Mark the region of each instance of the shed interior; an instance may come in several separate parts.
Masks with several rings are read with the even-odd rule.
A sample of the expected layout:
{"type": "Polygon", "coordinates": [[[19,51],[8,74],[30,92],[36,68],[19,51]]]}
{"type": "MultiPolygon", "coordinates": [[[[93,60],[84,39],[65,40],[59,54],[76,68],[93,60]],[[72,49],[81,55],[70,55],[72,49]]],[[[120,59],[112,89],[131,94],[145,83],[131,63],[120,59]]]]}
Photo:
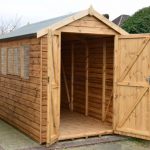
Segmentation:
{"type": "Polygon", "coordinates": [[[113,102],[113,69],[114,47],[114,36],[101,35],[62,33],[61,40],[61,97],[60,130],[60,135],[59,139],[61,140],[92,136],[98,135],[109,134],[113,133],[112,132],[113,102]]]}

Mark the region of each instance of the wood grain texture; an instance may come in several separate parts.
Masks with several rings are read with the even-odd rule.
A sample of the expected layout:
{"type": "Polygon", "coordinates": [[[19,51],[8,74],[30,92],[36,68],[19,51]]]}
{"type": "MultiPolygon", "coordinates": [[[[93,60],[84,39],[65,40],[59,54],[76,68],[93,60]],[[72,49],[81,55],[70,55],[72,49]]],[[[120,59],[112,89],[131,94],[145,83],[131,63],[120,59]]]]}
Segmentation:
{"type": "MultiPolygon", "coordinates": [[[[0,74],[0,117],[4,120],[8,122],[27,134],[34,139],[35,139],[40,142],[40,71],[41,70],[37,69],[41,67],[40,58],[35,55],[31,55],[30,58],[29,79],[27,80],[22,78],[18,76],[10,75],[4,75],[0,74]],[[36,76],[32,75],[36,73],[37,74],[36,76]]],[[[19,48],[23,45],[29,45],[30,47],[30,54],[35,53],[40,53],[40,39],[37,39],[33,38],[31,39],[24,39],[16,41],[2,42],[0,42],[0,48],[4,47],[9,48],[19,48]]]]}
{"type": "Polygon", "coordinates": [[[94,136],[103,135],[112,134],[112,128],[111,123],[103,123],[102,121],[95,119],[91,117],[87,117],[79,113],[74,112],[70,112],[67,110],[62,110],[61,113],[61,120],[60,133],[59,140],[74,139],[78,138],[94,136]],[[67,125],[67,129],[66,127],[67,125]]]}
{"type": "Polygon", "coordinates": [[[118,59],[119,57],[116,80],[117,79],[115,98],[115,112],[114,116],[115,132],[120,134],[133,136],[134,137],[139,137],[143,139],[149,139],[150,135],[150,128],[149,121],[150,113],[149,108],[150,110],[149,95],[149,84],[146,78],[149,77],[150,73],[149,67],[150,65],[149,58],[150,60],[150,53],[149,49],[150,45],[150,37],[141,35],[133,35],[131,36],[120,36],[118,39],[118,49],[121,52],[116,54],[116,55],[118,59]]]}
{"type": "MultiPolygon", "coordinates": [[[[71,39],[64,36],[63,37],[65,40],[62,41],[62,55],[64,67],[66,71],[66,78],[69,84],[67,85],[70,85],[69,90],[71,93],[71,88],[73,85],[73,93],[74,93],[73,97],[73,101],[74,111],[77,112],[96,118],[100,120],[102,119],[102,89],[104,88],[102,84],[103,78],[103,52],[104,42],[103,38],[99,37],[96,38],[91,36],[89,39],[85,39],[88,37],[83,37],[81,36],[76,39],[71,41],[71,39]],[[73,77],[74,75],[74,81],[72,86],[71,81],[71,77],[72,71],[71,58],[71,43],[73,43],[74,47],[74,67],[73,65],[74,72],[73,77]],[[87,47],[88,49],[88,55],[87,52],[87,47]],[[88,61],[88,66],[87,63],[87,59],[88,61]],[[84,45],[87,44],[89,45],[84,45]],[[87,79],[88,76],[88,81],[87,79]],[[87,90],[88,87],[88,92],[87,90]]],[[[103,111],[106,112],[107,110],[107,116],[106,121],[108,122],[112,122],[112,118],[113,112],[112,108],[113,104],[112,94],[113,86],[113,50],[114,46],[113,42],[114,42],[113,38],[105,38],[105,50],[106,54],[105,59],[106,64],[105,67],[105,72],[106,76],[105,83],[106,87],[105,94],[106,94],[105,99],[106,103],[104,107],[103,106],[103,111]]],[[[65,91],[65,87],[63,82],[62,81],[61,100],[62,108],[68,108],[67,97],[67,95],[65,91]]],[[[62,75],[62,79],[63,81],[63,77],[62,75]]]]}

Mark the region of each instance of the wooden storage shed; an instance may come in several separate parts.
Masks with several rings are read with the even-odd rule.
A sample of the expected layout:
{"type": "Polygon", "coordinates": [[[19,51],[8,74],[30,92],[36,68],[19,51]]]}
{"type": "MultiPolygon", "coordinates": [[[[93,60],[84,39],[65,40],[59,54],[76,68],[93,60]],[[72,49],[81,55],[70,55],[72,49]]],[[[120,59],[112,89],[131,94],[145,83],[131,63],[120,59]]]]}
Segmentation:
{"type": "Polygon", "coordinates": [[[11,124],[31,137],[41,143],[51,144],[59,140],[73,139],[77,138],[101,135],[117,133],[123,135],[127,135],[144,139],[150,139],[150,98],[149,94],[150,74],[150,35],[130,35],[126,32],[95,11],[92,7],[90,9],[76,13],[29,25],[23,27],[13,32],[0,37],[0,118],[11,124]]]}

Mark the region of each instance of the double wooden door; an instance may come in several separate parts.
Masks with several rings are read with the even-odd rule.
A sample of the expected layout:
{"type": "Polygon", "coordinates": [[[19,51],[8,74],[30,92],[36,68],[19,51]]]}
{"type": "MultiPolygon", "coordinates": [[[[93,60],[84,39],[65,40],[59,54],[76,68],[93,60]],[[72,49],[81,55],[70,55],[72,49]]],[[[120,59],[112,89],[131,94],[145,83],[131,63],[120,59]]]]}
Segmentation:
{"type": "MultiPolygon", "coordinates": [[[[114,62],[114,95],[113,102],[114,106],[113,121],[113,126],[114,132],[118,134],[141,138],[150,140],[150,35],[128,35],[126,36],[119,36],[115,37],[114,62]]],[[[61,56],[60,58],[61,50],[61,46],[60,35],[53,35],[49,33],[48,37],[49,41],[48,56],[48,73],[49,77],[48,92],[48,112],[47,139],[47,143],[51,144],[57,141],[59,137],[60,113],[60,76],[61,56]]]]}

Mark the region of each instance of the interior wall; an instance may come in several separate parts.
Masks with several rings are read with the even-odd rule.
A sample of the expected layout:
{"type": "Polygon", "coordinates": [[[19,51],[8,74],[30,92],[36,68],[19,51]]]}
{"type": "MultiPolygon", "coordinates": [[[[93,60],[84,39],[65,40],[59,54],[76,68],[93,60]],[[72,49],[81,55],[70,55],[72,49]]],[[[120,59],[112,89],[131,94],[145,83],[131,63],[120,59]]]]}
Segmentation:
{"type": "Polygon", "coordinates": [[[88,78],[89,76],[88,82],[89,80],[88,88],[89,86],[88,102],[89,100],[88,112],[89,116],[96,117],[94,118],[102,119],[102,86],[103,66],[103,39],[101,39],[97,38],[99,39],[94,39],[88,40],[89,54],[89,63],[88,67],[89,73],[88,78]]]}
{"type": "Polygon", "coordinates": [[[71,95],[71,89],[70,91],[71,87],[71,43],[65,42],[62,43],[61,56],[62,56],[61,59],[61,108],[64,108],[69,109],[68,99],[67,96],[65,84],[64,77],[64,72],[65,74],[67,82],[67,84],[69,91],[69,95],[71,95]],[[63,70],[64,68],[64,71],[63,70]]]}
{"type": "Polygon", "coordinates": [[[106,103],[105,107],[106,115],[106,121],[111,122],[112,122],[113,116],[113,73],[114,69],[113,71],[114,63],[114,38],[107,38],[106,41],[106,103]]]}
{"type": "MultiPolygon", "coordinates": [[[[62,36],[63,41],[62,42],[62,62],[65,74],[67,80],[67,84],[69,91],[69,96],[71,100],[71,98],[72,92],[71,94],[71,89],[72,83],[71,85],[72,75],[73,77],[73,82],[74,80],[73,89],[73,110],[80,113],[85,114],[86,110],[86,91],[87,85],[88,87],[88,105],[87,103],[88,108],[87,113],[88,111],[88,116],[90,116],[101,120],[102,118],[102,101],[103,79],[103,57],[104,39],[106,43],[106,79],[105,83],[106,85],[106,89],[105,96],[106,94],[105,102],[106,100],[105,107],[105,114],[107,111],[106,121],[112,122],[112,99],[111,99],[113,84],[113,49],[114,51],[113,37],[106,37],[78,36],[78,38],[71,37],[67,38],[67,35],[63,35],[65,36],[62,36]],[[73,63],[73,76],[72,73],[72,61],[73,63]],[[88,86],[87,84],[87,79],[88,80],[88,86]],[[88,54],[87,56],[87,52],[88,50],[88,54]],[[87,72],[88,70],[88,74],[87,76],[87,72]],[[73,59],[74,61],[71,60],[73,59]]],[[[62,70],[61,82],[62,80],[61,95],[61,103],[62,107],[69,108],[67,95],[66,88],[64,81],[64,75],[62,70]]]]}

